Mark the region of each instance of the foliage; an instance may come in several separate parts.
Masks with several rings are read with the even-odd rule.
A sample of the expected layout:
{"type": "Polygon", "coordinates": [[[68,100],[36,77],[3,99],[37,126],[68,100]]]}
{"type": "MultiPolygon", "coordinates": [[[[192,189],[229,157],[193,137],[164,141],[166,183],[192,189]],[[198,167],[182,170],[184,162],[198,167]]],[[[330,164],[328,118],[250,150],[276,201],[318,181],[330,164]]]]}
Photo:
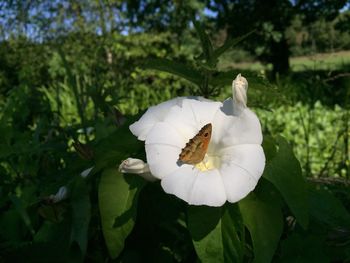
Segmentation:
{"type": "MultiPolygon", "coordinates": [[[[294,50],[299,48],[295,40],[297,39],[299,45],[303,43],[306,31],[311,33],[307,35],[315,46],[315,39],[318,43],[318,46],[322,49],[321,45],[332,46],[336,38],[335,30],[331,31],[332,38],[328,32],[335,27],[329,23],[325,28],[321,29],[316,25],[324,22],[333,20],[338,14],[340,9],[344,7],[347,1],[341,0],[327,2],[323,2],[311,0],[305,1],[266,1],[256,0],[247,2],[245,1],[234,1],[234,2],[223,0],[219,1],[208,1],[208,7],[212,10],[217,12],[218,16],[215,21],[218,28],[226,27],[229,35],[235,38],[245,32],[256,29],[256,34],[253,35],[251,41],[244,43],[246,49],[259,58],[260,62],[271,63],[273,67],[273,75],[280,74],[286,74],[289,69],[290,45],[294,50]],[[301,35],[296,36],[295,30],[301,35]],[[318,34],[318,30],[322,31],[322,34],[318,34]],[[328,37],[321,39],[324,35],[328,37]],[[327,43],[330,39],[331,45],[327,43]],[[305,30],[305,27],[309,27],[309,29],[305,30]],[[321,16],[324,20],[320,19],[321,16]]],[[[301,49],[308,49],[304,45],[301,49]]],[[[313,51],[317,48],[313,47],[313,51]]]]}
{"type": "MultiPolygon", "coordinates": [[[[320,85],[324,75],[310,73],[279,80],[274,84],[269,83],[263,73],[243,72],[250,82],[249,105],[256,107],[264,129],[263,147],[268,161],[263,177],[254,191],[238,203],[216,208],[191,206],[172,196],[165,194],[158,182],[150,183],[135,175],[122,174],[116,169],[123,159],[132,156],[145,160],[144,146],[129,131],[128,126],[140,117],[137,113],[156,103],[178,96],[193,94],[224,98],[231,92],[230,83],[238,70],[223,72],[217,70],[218,62],[231,47],[248,35],[242,35],[237,39],[229,39],[217,47],[198,21],[193,22],[195,32],[184,30],[175,34],[165,31],[167,23],[159,25],[157,34],[152,33],[153,10],[148,10],[147,30],[126,35],[112,29],[113,19],[103,22],[103,13],[121,8],[119,1],[105,4],[97,0],[85,4],[79,1],[67,2],[71,13],[60,13],[65,5],[54,7],[57,17],[45,18],[44,14],[37,14],[41,20],[54,19],[47,25],[52,31],[55,19],[70,18],[73,22],[54,34],[55,38],[47,31],[43,42],[21,37],[10,37],[1,43],[0,106],[0,129],[2,136],[0,144],[0,261],[55,262],[137,262],[141,261],[164,262],[290,262],[296,260],[303,262],[346,262],[350,260],[350,222],[348,189],[343,186],[310,183],[312,176],[320,175],[322,179],[333,179],[329,175],[350,176],[348,149],[349,126],[346,78],[341,78],[342,84],[338,86],[320,85]],[[69,195],[57,202],[52,197],[62,185],[67,187],[69,195]],[[96,25],[93,19],[87,21],[81,8],[93,15],[104,34],[95,34],[96,25]],[[90,167],[94,167],[87,177],[82,177],[81,172],[90,167]],[[338,96],[329,96],[329,92],[339,92],[338,96]],[[202,50],[193,45],[200,43],[202,50]],[[147,67],[158,70],[143,70],[147,67]]],[[[176,13],[173,19],[186,17],[177,23],[169,22],[175,29],[184,24],[190,13],[176,13]]],[[[141,3],[130,16],[142,19],[143,10],[141,3]]],[[[19,1],[14,1],[13,9],[24,10],[19,1]]],[[[197,8],[198,1],[190,2],[188,10],[197,8]]],[[[151,0],[151,6],[157,6],[161,2],[151,0]]],[[[16,22],[25,24],[25,16],[16,22]]],[[[171,3],[165,9],[171,13],[171,3]]]]}

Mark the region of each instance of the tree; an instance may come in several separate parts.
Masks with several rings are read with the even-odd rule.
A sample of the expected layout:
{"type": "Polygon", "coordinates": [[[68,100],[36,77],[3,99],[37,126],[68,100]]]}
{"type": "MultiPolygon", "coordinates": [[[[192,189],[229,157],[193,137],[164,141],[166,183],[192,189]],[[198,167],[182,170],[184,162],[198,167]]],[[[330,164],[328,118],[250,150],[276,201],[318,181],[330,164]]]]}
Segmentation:
{"type": "Polygon", "coordinates": [[[216,21],[219,28],[226,28],[230,37],[236,37],[254,29],[257,31],[249,41],[246,41],[245,46],[249,51],[257,56],[261,61],[273,64],[273,76],[287,73],[289,69],[290,46],[286,34],[286,29],[297,15],[303,15],[305,23],[309,24],[321,18],[328,20],[332,20],[339,14],[339,10],[345,6],[348,1],[344,0],[324,1],[326,0],[297,0],[293,1],[285,0],[217,0],[208,2],[208,8],[217,13],[216,21]]]}

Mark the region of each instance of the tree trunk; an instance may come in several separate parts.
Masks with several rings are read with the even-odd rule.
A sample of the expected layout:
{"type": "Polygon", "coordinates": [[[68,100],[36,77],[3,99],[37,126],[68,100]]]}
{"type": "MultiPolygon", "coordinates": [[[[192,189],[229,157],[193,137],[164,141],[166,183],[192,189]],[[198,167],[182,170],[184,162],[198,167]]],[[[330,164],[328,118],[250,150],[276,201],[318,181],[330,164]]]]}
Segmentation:
{"type": "Polygon", "coordinates": [[[272,73],[274,78],[278,75],[284,75],[288,73],[290,67],[289,63],[289,59],[290,53],[289,46],[286,39],[284,37],[278,42],[272,42],[271,47],[271,55],[270,59],[273,66],[273,71],[272,73]]]}

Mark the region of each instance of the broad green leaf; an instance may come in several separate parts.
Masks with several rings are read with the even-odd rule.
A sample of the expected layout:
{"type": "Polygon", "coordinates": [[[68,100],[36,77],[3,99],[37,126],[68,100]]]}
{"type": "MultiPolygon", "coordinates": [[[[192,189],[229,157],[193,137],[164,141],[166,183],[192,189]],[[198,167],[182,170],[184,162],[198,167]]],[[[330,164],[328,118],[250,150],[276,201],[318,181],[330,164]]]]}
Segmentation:
{"type": "Polygon", "coordinates": [[[242,262],[243,256],[243,244],[241,240],[241,236],[244,229],[238,207],[231,204],[226,205],[228,206],[218,208],[214,207],[200,206],[189,206],[188,211],[188,228],[192,237],[194,246],[198,256],[202,262],[242,262]]]}
{"type": "Polygon", "coordinates": [[[254,253],[254,262],[271,262],[272,259],[279,242],[283,228],[283,217],[278,199],[278,195],[273,187],[267,181],[260,180],[259,184],[256,190],[248,195],[248,196],[239,202],[239,206],[243,219],[244,223],[248,229],[253,243],[254,253]]]}
{"type": "Polygon", "coordinates": [[[149,59],[145,62],[144,67],[146,68],[158,70],[170,73],[176,75],[185,79],[197,85],[200,85],[202,78],[201,74],[196,70],[184,64],[172,61],[165,59],[158,58],[156,59],[149,59]]]}
{"type": "Polygon", "coordinates": [[[44,222],[38,230],[35,235],[33,240],[37,243],[46,242],[55,243],[58,245],[64,245],[68,250],[69,245],[67,241],[68,240],[71,233],[71,226],[69,220],[59,223],[53,223],[49,221],[44,221],[44,222]]]}
{"type": "Polygon", "coordinates": [[[208,62],[211,60],[213,52],[213,48],[210,40],[203,27],[200,23],[193,19],[192,21],[198,35],[200,39],[203,51],[203,54],[205,58],[207,61],[208,62]]]}
{"type": "Polygon", "coordinates": [[[224,45],[215,50],[213,54],[213,58],[217,59],[218,58],[226,51],[230,48],[236,45],[240,42],[245,39],[253,33],[256,31],[254,30],[247,33],[242,36],[235,38],[231,39],[227,39],[224,44],[224,45]]]}
{"type": "Polygon", "coordinates": [[[281,137],[277,137],[277,142],[279,146],[279,149],[275,156],[271,161],[267,163],[263,176],[273,184],[279,191],[295,216],[298,222],[305,228],[307,227],[309,219],[308,215],[308,205],[306,183],[303,177],[299,162],[294,155],[292,149],[285,139],[281,137]]]}
{"type": "Polygon", "coordinates": [[[322,188],[318,189],[309,187],[309,203],[310,215],[321,221],[334,227],[345,227],[350,228],[350,214],[345,208],[340,201],[336,198],[328,191],[322,188]]]}
{"type": "Polygon", "coordinates": [[[134,225],[136,214],[137,202],[138,194],[144,182],[142,178],[132,175],[123,175],[115,168],[108,168],[103,171],[99,185],[98,194],[102,228],[104,237],[109,253],[112,258],[116,258],[124,248],[124,241],[131,231],[134,225]]]}
{"type": "Polygon", "coordinates": [[[188,228],[191,234],[196,251],[198,256],[202,262],[224,262],[224,250],[222,238],[221,227],[221,220],[222,208],[202,206],[189,206],[188,211],[188,228]]]}
{"type": "Polygon", "coordinates": [[[70,193],[71,198],[72,220],[72,227],[70,240],[71,244],[76,241],[80,249],[83,258],[86,252],[88,240],[88,231],[91,213],[91,207],[89,195],[89,190],[86,182],[82,177],[77,177],[77,180],[73,182],[71,189],[71,195],[70,193]]]}
{"type": "Polygon", "coordinates": [[[267,162],[271,161],[275,156],[277,151],[276,147],[276,143],[274,139],[271,136],[267,135],[267,136],[265,135],[263,140],[262,147],[263,147],[267,162]]]}
{"type": "Polygon", "coordinates": [[[244,230],[243,220],[237,204],[233,204],[227,203],[225,207],[225,210],[221,220],[222,239],[223,243],[224,251],[224,262],[243,262],[244,250],[244,234],[245,228],[244,230]]]}

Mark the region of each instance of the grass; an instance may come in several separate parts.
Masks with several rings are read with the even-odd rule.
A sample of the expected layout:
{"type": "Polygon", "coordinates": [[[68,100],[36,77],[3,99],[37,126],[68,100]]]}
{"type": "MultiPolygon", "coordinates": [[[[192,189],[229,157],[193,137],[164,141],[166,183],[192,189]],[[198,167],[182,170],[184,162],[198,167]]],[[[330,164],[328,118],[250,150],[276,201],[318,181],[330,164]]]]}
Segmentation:
{"type": "Polygon", "coordinates": [[[350,51],[339,51],[339,52],[319,54],[311,55],[309,56],[295,57],[290,60],[292,70],[294,71],[315,70],[333,70],[342,68],[346,65],[350,64],[350,51]]]}
{"type": "MultiPolygon", "coordinates": [[[[292,71],[318,70],[336,70],[350,64],[350,51],[340,51],[338,52],[326,53],[310,55],[306,56],[294,57],[290,58],[290,64],[292,71]]],[[[269,70],[273,67],[271,64],[264,65],[259,62],[248,62],[234,63],[226,61],[220,65],[220,68],[232,68],[250,70],[254,71],[269,70]]]]}

